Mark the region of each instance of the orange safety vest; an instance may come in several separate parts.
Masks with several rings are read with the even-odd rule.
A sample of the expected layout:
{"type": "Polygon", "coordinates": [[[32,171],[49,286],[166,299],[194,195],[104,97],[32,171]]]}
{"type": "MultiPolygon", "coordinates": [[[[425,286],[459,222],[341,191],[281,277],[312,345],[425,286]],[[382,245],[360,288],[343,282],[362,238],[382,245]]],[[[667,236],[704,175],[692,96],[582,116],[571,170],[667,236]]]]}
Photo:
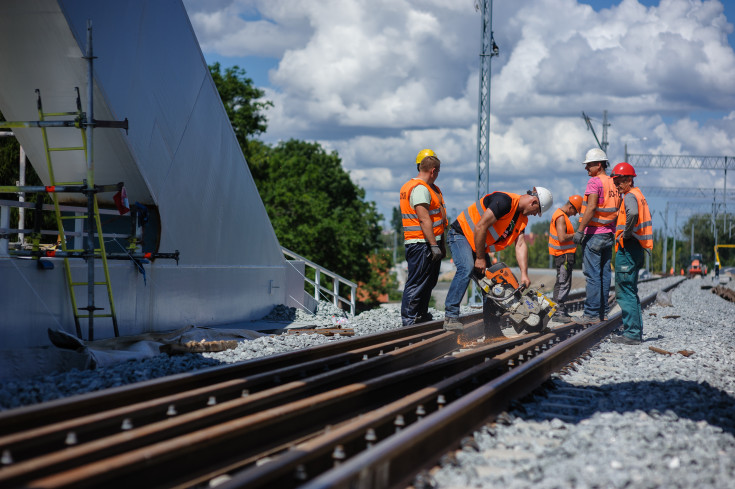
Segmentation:
{"type": "Polygon", "coordinates": [[[556,224],[558,219],[564,218],[566,225],[566,234],[574,234],[574,229],[567,215],[559,208],[554,213],[551,220],[549,232],[549,254],[553,256],[560,256],[569,253],[574,254],[576,251],[576,244],[571,240],[560,242],[557,233],[556,224]]]}
{"type": "MultiPolygon", "coordinates": [[[[645,249],[653,249],[653,240],[652,221],[649,208],[646,200],[639,188],[633,187],[629,192],[635,196],[638,206],[638,219],[636,225],[633,230],[633,237],[638,240],[641,246],[645,249]]],[[[624,202],[620,208],[617,221],[616,233],[616,252],[620,246],[624,247],[622,235],[625,229],[626,223],[626,212],[624,202]]]]}
{"type": "MultiPolygon", "coordinates": [[[[587,226],[598,227],[615,224],[621,200],[612,178],[604,174],[596,176],[601,180],[603,188],[603,203],[596,208],[592,218],[589,222],[587,226]]],[[[580,214],[584,215],[587,205],[589,194],[585,194],[583,200],[580,214]]]]}
{"type": "Polygon", "coordinates": [[[422,185],[428,189],[431,196],[431,200],[429,206],[429,214],[432,220],[433,231],[435,236],[441,236],[446,228],[447,224],[445,205],[441,191],[437,186],[434,186],[436,192],[429,185],[419,178],[413,178],[404,184],[400,190],[400,204],[402,216],[402,222],[404,233],[404,240],[417,239],[425,240],[425,237],[421,229],[419,220],[415,210],[410,204],[410,197],[411,193],[416,186],[422,185]]]}
{"type": "Polygon", "coordinates": [[[517,220],[513,223],[513,219],[518,209],[520,196],[516,194],[504,192],[493,192],[492,194],[488,194],[470,206],[457,217],[464,235],[475,253],[474,233],[475,227],[486,210],[483,202],[486,196],[496,193],[504,193],[512,198],[511,211],[497,220],[493,225],[488,228],[486,239],[486,253],[500,251],[515,241],[519,234],[525,229],[528,219],[526,216],[519,212],[517,220]]]}

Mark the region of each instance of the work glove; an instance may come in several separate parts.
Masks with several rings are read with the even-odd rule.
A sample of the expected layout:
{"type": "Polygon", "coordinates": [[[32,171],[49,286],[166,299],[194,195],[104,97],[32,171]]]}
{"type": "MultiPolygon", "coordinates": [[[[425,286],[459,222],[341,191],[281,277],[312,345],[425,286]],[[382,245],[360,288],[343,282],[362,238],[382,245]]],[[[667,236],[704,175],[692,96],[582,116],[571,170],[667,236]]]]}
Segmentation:
{"type": "Polygon", "coordinates": [[[573,241],[576,244],[581,244],[584,237],[584,233],[580,231],[576,231],[574,234],[573,241]]]}
{"type": "Polygon", "coordinates": [[[432,262],[440,261],[442,258],[442,252],[441,248],[437,245],[430,245],[431,251],[431,258],[432,262]]]}

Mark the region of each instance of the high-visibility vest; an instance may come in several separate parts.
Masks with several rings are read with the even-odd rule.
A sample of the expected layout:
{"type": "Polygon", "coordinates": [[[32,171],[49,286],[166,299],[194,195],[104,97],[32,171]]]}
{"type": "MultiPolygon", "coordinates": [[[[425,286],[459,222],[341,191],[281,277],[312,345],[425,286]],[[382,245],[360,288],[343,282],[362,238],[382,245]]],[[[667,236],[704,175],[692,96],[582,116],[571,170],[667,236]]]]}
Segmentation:
{"type": "Polygon", "coordinates": [[[429,208],[429,214],[432,221],[432,227],[435,236],[441,236],[447,226],[447,220],[445,206],[441,190],[436,186],[432,187],[422,180],[418,178],[413,178],[404,184],[400,190],[400,205],[402,216],[402,222],[404,234],[404,240],[418,239],[425,240],[425,237],[421,229],[419,219],[414,208],[410,204],[410,197],[411,193],[416,186],[422,185],[428,189],[431,197],[429,208]]]}
{"type": "MultiPolygon", "coordinates": [[[[653,240],[652,221],[649,208],[646,200],[639,188],[633,187],[629,192],[635,196],[638,206],[638,219],[636,225],[633,230],[633,237],[638,240],[641,246],[645,249],[653,249],[653,240]]],[[[626,212],[624,202],[621,206],[617,221],[616,234],[616,252],[619,247],[624,247],[622,235],[625,229],[626,223],[626,212]]]]}
{"type": "Polygon", "coordinates": [[[512,198],[511,208],[510,212],[498,219],[493,225],[488,228],[485,240],[486,244],[485,253],[500,251],[515,241],[521,232],[525,229],[528,219],[522,212],[519,212],[519,202],[520,196],[516,194],[504,192],[493,192],[492,194],[488,194],[476,202],[471,205],[458,216],[457,220],[460,224],[463,233],[475,253],[475,248],[474,235],[475,227],[486,210],[483,201],[489,195],[497,193],[503,193],[512,198]],[[518,212],[517,220],[513,220],[518,212]]]}
{"type": "Polygon", "coordinates": [[[557,232],[557,220],[563,217],[566,224],[566,234],[574,234],[574,229],[566,213],[563,212],[561,208],[559,208],[553,213],[551,220],[549,232],[549,254],[553,256],[560,256],[569,253],[574,254],[576,251],[576,245],[571,239],[560,243],[557,232]]]}
{"type": "MultiPolygon", "coordinates": [[[[603,188],[603,203],[597,207],[591,220],[589,221],[588,226],[599,227],[610,225],[615,223],[620,205],[620,197],[612,178],[604,174],[596,176],[601,180],[603,188]]],[[[583,200],[581,211],[582,216],[586,210],[589,195],[585,194],[583,200]]]]}

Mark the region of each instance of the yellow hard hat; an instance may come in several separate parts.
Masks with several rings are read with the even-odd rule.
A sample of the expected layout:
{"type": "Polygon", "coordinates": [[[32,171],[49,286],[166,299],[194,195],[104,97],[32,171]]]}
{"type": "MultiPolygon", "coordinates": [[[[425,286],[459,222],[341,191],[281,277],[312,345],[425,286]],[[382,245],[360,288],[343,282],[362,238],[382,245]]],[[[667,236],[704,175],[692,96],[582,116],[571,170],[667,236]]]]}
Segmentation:
{"type": "Polygon", "coordinates": [[[436,155],[434,151],[430,149],[422,149],[418,154],[416,158],[416,164],[420,164],[421,162],[425,157],[432,156],[436,157],[436,155]]]}

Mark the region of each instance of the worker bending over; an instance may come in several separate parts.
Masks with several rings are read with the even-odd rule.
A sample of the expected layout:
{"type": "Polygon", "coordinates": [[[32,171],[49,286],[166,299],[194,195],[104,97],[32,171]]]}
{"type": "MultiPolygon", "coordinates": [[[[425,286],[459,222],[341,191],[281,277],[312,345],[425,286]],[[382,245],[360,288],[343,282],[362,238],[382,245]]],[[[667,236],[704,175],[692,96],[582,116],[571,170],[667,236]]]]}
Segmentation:
{"type": "Polygon", "coordinates": [[[441,191],[435,183],[440,171],[440,161],[432,150],[424,149],[418,153],[416,160],[418,176],[405,183],[400,190],[400,201],[406,258],[408,266],[407,277],[403,292],[401,310],[402,324],[406,326],[433,320],[428,310],[431,293],[437,282],[442,258],[446,256],[445,242],[443,238],[447,223],[445,205],[441,191]]]}
{"type": "Polygon", "coordinates": [[[498,252],[514,242],[516,255],[521,274],[521,283],[526,286],[530,285],[528,274],[528,248],[523,234],[530,215],[540,215],[550,208],[553,202],[552,194],[548,189],[535,186],[533,190],[521,195],[505,192],[494,192],[486,195],[463,211],[449,227],[447,240],[451,249],[456,271],[446,297],[444,330],[462,330],[462,324],[459,320],[460,304],[473,274],[479,277],[484,276],[488,261],[488,253],[493,251],[498,252]]]}
{"type": "Polygon", "coordinates": [[[571,318],[565,304],[566,300],[571,289],[573,267],[575,260],[576,245],[573,240],[574,234],[574,229],[569,217],[577,215],[582,205],[582,197],[578,195],[572,195],[567,202],[553,213],[550,224],[549,233],[549,254],[553,256],[556,273],[556,280],[553,292],[553,301],[557,303],[557,310],[555,314],[555,319],[561,322],[570,322],[571,318]]]}
{"type": "Polygon", "coordinates": [[[622,161],[615,166],[611,176],[623,200],[617,219],[615,238],[615,283],[616,299],[621,308],[622,321],[624,329],[622,335],[613,337],[611,342],[632,345],[640,344],[642,340],[642,319],[641,308],[638,292],[638,274],[644,263],[644,252],[650,252],[653,246],[652,220],[647,202],[640,189],[634,186],[635,171],[631,165],[622,161]]]}

